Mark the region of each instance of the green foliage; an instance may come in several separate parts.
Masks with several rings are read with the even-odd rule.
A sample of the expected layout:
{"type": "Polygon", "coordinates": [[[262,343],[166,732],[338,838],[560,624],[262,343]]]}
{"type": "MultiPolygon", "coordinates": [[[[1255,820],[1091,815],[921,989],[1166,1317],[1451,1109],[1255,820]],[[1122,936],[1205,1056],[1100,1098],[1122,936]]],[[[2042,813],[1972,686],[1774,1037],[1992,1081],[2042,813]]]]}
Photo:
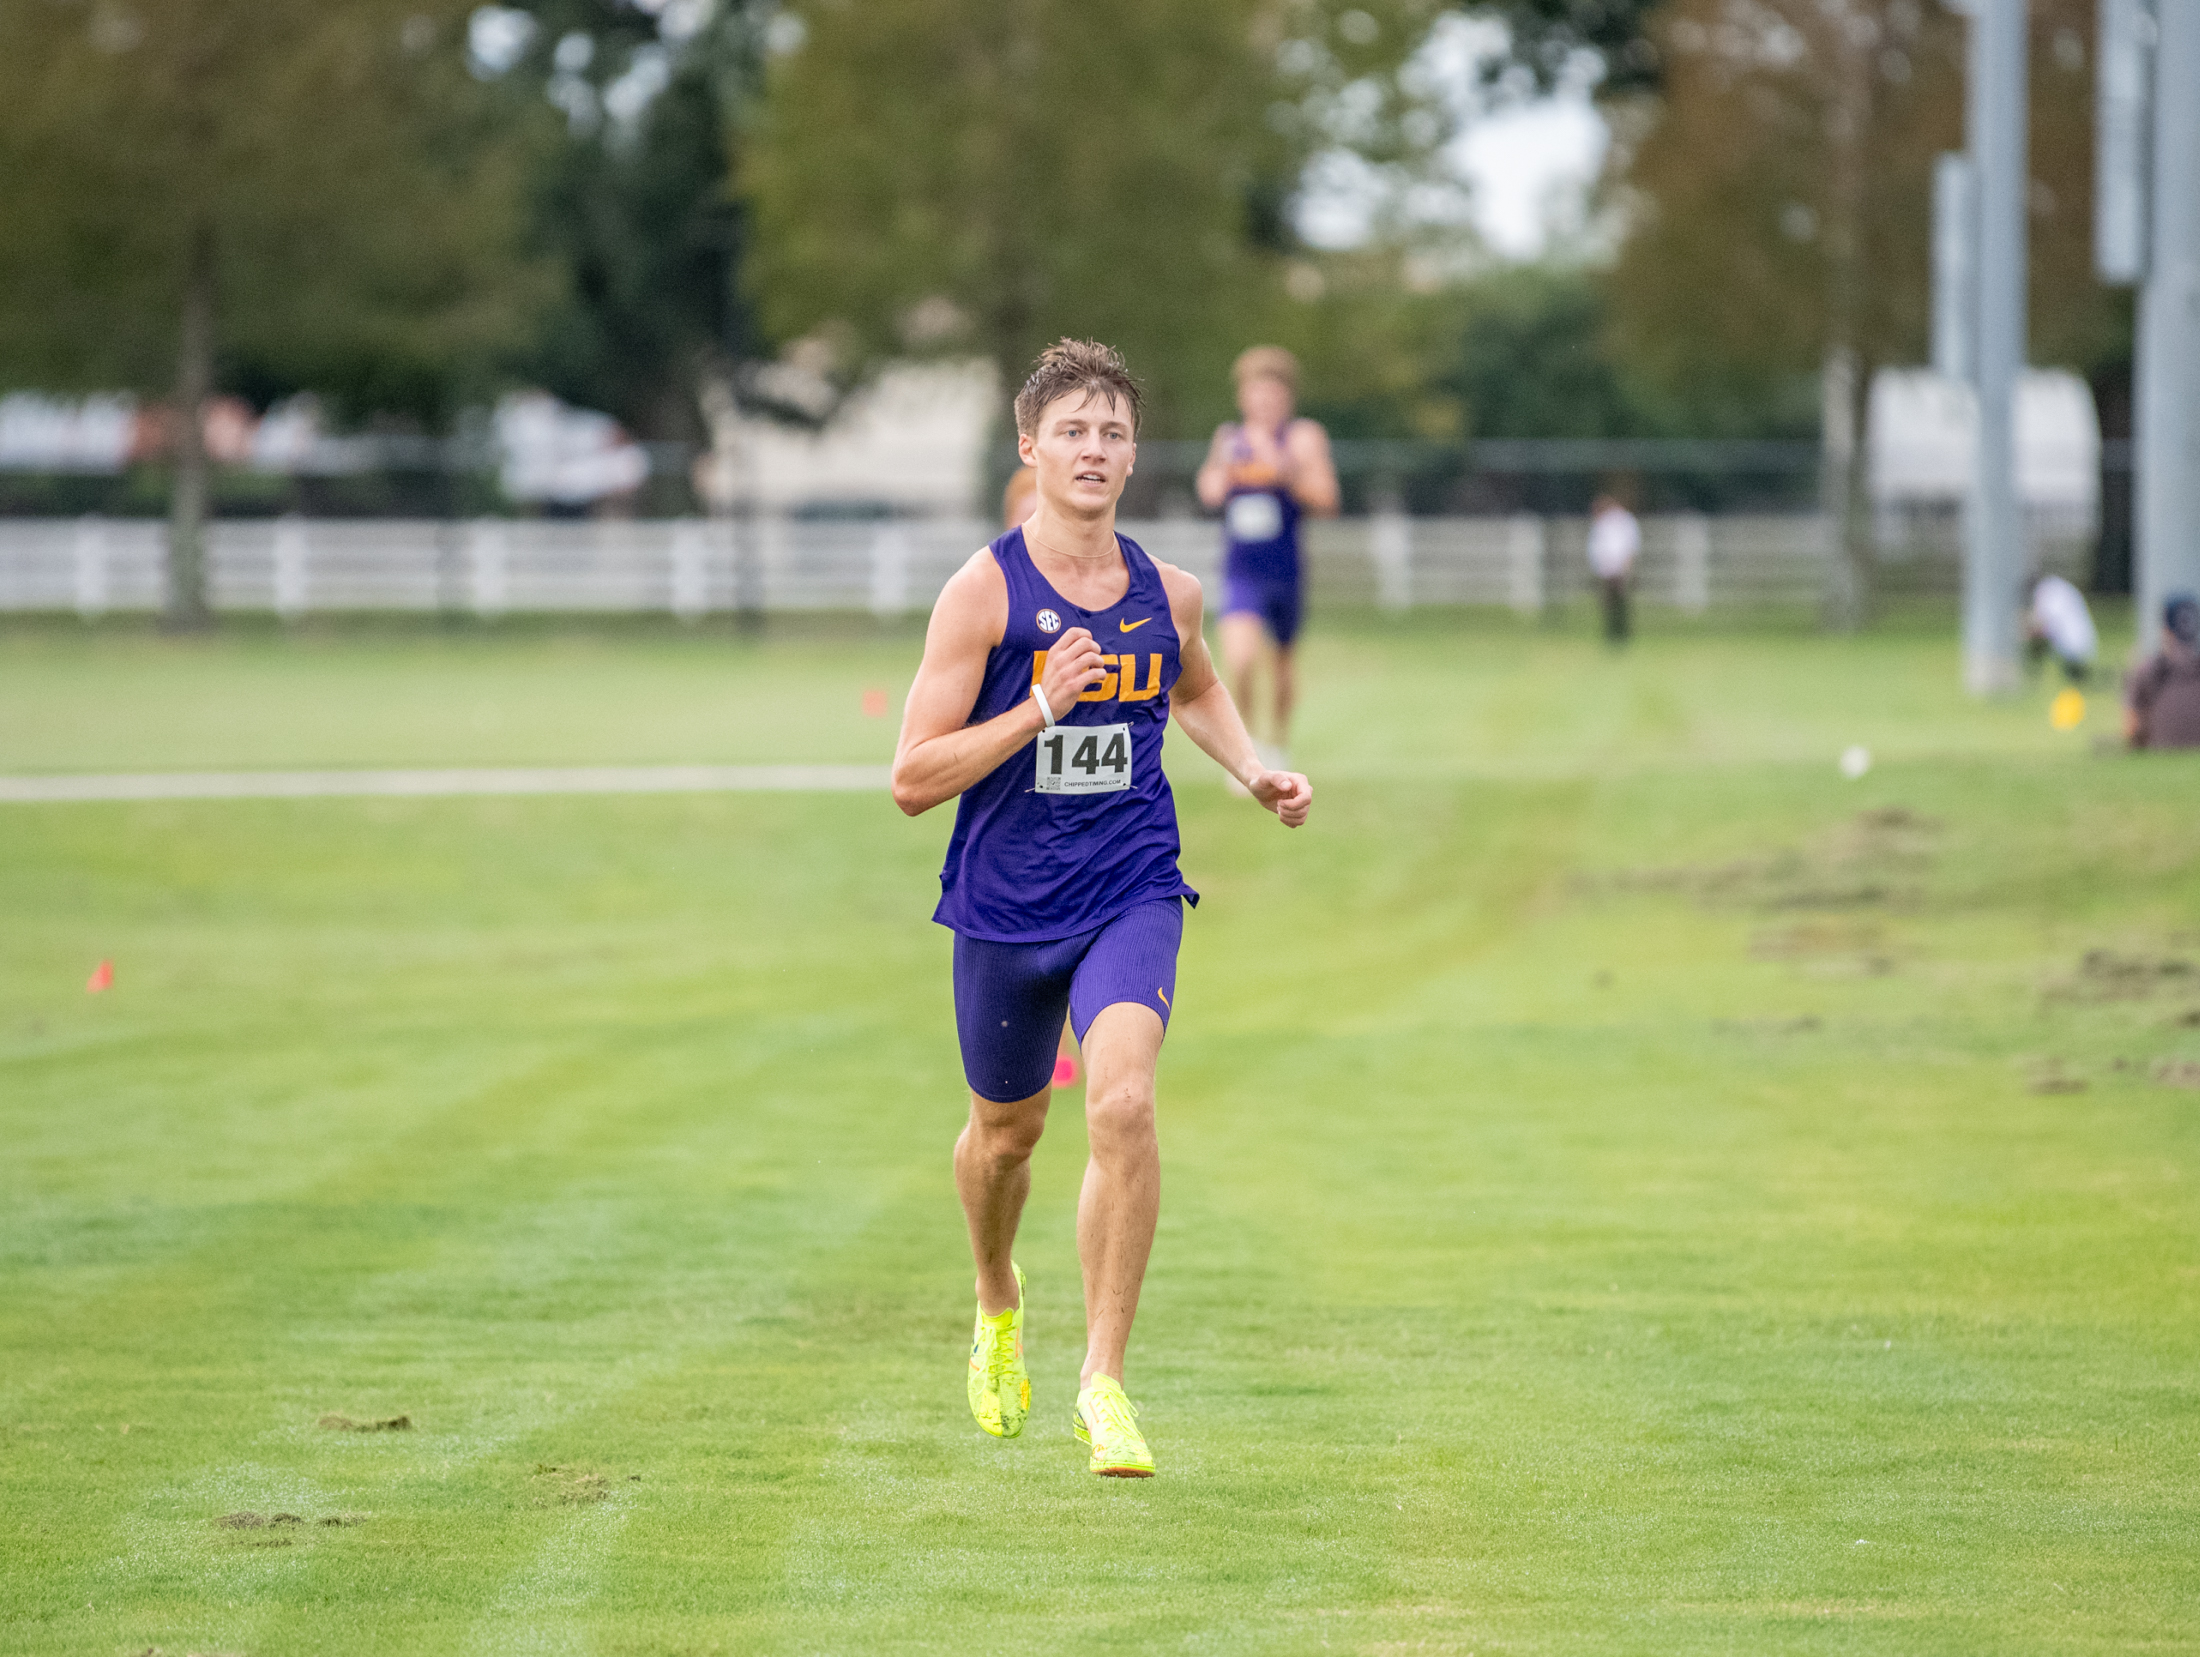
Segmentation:
{"type": "MultiPolygon", "coordinates": [[[[1428,292],[1415,292],[1394,255],[1377,253],[1324,259],[1325,291],[1314,303],[1279,307],[1275,331],[1300,354],[1306,366],[1305,409],[1339,437],[1462,440],[1474,438],[1609,438],[1675,435],[1766,434],[1766,411],[1761,397],[1724,405],[1706,394],[1679,408],[1626,369],[1612,346],[1610,292],[1600,272],[1563,265],[1500,266],[1428,292]]],[[[1801,419],[1805,431],[1815,416],[1805,384],[1801,419]]]]}
{"type": "Polygon", "coordinates": [[[1228,408],[1227,364],[1256,334],[1279,294],[1280,250],[1292,241],[1285,208],[1309,154],[1338,141],[1387,159],[1408,155],[1395,70],[1421,41],[1431,9],[1417,0],[1277,7],[1254,0],[1130,0],[1100,12],[1062,0],[809,0],[786,11],[804,37],[775,60],[742,172],[759,231],[749,278],[772,337],[827,336],[849,369],[913,349],[976,351],[1014,378],[1047,341],[1068,333],[1114,342],[1151,386],[1156,433],[1196,431],[1228,408]]]}
{"type": "MultiPolygon", "coordinates": [[[[1833,343],[1846,344],[1863,368],[1923,362],[1929,350],[1931,174],[1936,155],[1963,147],[1965,21],[1950,8],[1871,0],[1830,7],[1813,0],[1767,0],[1744,27],[1722,0],[1670,0],[1650,18],[1662,67],[1659,99],[1621,109],[1621,168],[1609,183],[1626,207],[1630,229],[1610,278],[1615,350],[1630,372],[1698,431],[1720,431],[1752,408],[1762,429],[1807,412],[1808,385],[1833,343]]],[[[2092,368],[2129,351],[2123,308],[2091,276],[2091,5],[2085,0],[2043,0],[2032,7],[2030,280],[2033,360],[2092,368]]]]}
{"type": "Polygon", "coordinates": [[[460,0],[138,0],[131,5],[39,0],[0,8],[0,176],[8,180],[9,233],[0,240],[0,377],[58,388],[125,385],[160,392],[175,383],[178,333],[194,244],[210,241],[218,338],[233,371],[272,384],[323,387],[362,407],[408,406],[433,416],[446,410],[452,375],[523,336],[541,280],[517,255],[524,145],[465,71],[460,48],[468,6],[460,0]]]}
{"type": "Polygon", "coordinates": [[[1564,268],[1525,267],[1492,273],[1463,294],[1464,312],[1453,362],[1435,376],[1436,383],[1455,394],[1470,413],[1473,434],[1482,437],[1604,438],[1645,435],[1649,420],[1620,378],[1608,352],[1606,305],[1600,284],[1586,272],[1564,268]]]}
{"type": "MultiPolygon", "coordinates": [[[[1196,884],[1162,1079],[1163,1219],[1127,1376],[1162,1475],[1135,1489],[1090,1479],[1064,1421],[1081,1345],[1073,1215],[1085,1145],[1078,1091],[1057,1098],[1023,1232],[1037,1412],[1021,1440],[986,1440],[962,1406],[971,1271],[946,1159],[964,1110],[943,932],[928,920],[946,817],[902,820],[880,795],[182,803],[0,809],[0,1368],[0,1653],[929,1653],[1098,1651],[1983,1654],[2164,1652],[2190,1643],[2200,1521],[2200,1095],[2152,1080],[2155,1063],[2200,1060],[2190,974],[2124,978],[2083,964],[2188,960],[2200,884],[2190,760],[2101,758],[2046,725],[2045,694],[1985,705],[1960,694],[1953,638],[1693,634],[1608,660],[1586,636],[1505,623],[1337,624],[1307,637],[1301,752],[1320,789],[1313,826],[1286,835],[1170,742],[1196,884]],[[1880,756],[1859,784],[1833,765],[1851,740],[1880,756]]],[[[0,767],[886,758],[892,728],[860,713],[862,686],[906,684],[919,639],[865,625],[843,637],[581,630],[239,629],[183,650],[124,630],[8,628],[0,641],[0,767]]]]}
{"type": "Polygon", "coordinates": [[[529,195],[531,240],[560,270],[560,292],[525,348],[509,360],[510,371],[579,405],[609,411],[635,432],[658,437],[698,437],[697,380],[754,355],[753,326],[736,277],[747,237],[745,216],[731,191],[732,148],[757,72],[753,5],[722,0],[694,34],[667,34],[659,21],[614,0],[539,0],[525,8],[538,27],[528,51],[505,75],[515,92],[529,99],[555,97],[569,109],[562,132],[542,145],[529,195]],[[638,113],[618,109],[616,87],[629,76],[664,80],[638,113]],[[559,45],[577,37],[589,42],[585,65],[559,67],[559,45]]]}
{"type": "Polygon", "coordinates": [[[1577,54],[1593,54],[1601,67],[1600,90],[1608,95],[1646,91],[1659,84],[1660,58],[1648,24],[1660,0],[1463,0],[1462,9],[1503,21],[1510,37],[1508,58],[1491,71],[1500,78],[1514,71],[1535,87],[1546,92],[1566,78],[1577,54]]]}

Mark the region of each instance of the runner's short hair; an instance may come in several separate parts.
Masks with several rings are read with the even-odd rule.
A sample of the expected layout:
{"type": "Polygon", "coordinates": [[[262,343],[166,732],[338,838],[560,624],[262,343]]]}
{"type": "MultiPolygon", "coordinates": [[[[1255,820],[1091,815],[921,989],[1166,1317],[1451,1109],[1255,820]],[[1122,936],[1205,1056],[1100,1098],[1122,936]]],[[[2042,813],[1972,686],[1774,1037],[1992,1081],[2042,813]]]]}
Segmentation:
{"type": "Polygon", "coordinates": [[[1276,378],[1296,392],[1300,368],[1297,359],[1288,349],[1278,346],[1255,346],[1243,352],[1233,366],[1233,383],[1242,384],[1247,378],[1258,375],[1276,378]]]}
{"type": "Polygon", "coordinates": [[[1142,389],[1115,350],[1097,342],[1064,338],[1041,353],[1013,404],[1018,433],[1028,436],[1036,435],[1039,419],[1045,408],[1060,397],[1082,391],[1116,401],[1128,409],[1133,433],[1137,433],[1142,413],[1142,389]]]}

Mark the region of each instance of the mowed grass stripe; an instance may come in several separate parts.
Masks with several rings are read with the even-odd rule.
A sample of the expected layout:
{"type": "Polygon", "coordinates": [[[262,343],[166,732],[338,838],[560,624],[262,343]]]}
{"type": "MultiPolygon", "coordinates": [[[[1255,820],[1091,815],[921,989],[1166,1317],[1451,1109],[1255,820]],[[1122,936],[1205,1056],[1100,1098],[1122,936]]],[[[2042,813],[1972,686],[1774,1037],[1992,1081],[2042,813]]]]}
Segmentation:
{"type": "MultiPolygon", "coordinates": [[[[1217,790],[1185,787],[1186,870],[1205,892],[1163,1067],[1164,1223],[1131,1368],[1164,1476],[1119,1488],[1084,1475],[1063,1417],[1079,1356],[1072,1215],[1081,1164],[1075,1093],[1057,1105],[1023,1241],[1039,1405],[1025,1440],[978,1434],[960,1389],[970,1290],[945,1155],[961,1116],[943,934],[927,922],[943,818],[909,824],[868,800],[763,796],[58,806],[0,818],[0,1651],[968,1650],[1003,1626],[1044,1649],[1588,1651],[2176,1649],[2199,1588],[2193,1168],[2200,1096],[2153,1079],[2200,1052],[2178,915],[2200,913],[2188,770],[2086,758],[2007,723],[1997,751],[1885,764],[1851,786],[1819,759],[1695,758],[1724,670],[1773,733],[1840,721],[1853,670],[1940,721],[1936,743],[2003,728],[2004,712],[1940,708],[1938,641],[1876,640],[1856,658],[1788,639],[1603,663],[1561,641],[1407,630],[1396,675],[1329,687],[1407,710],[1383,740],[1441,753],[1481,727],[1552,775],[1358,774],[1310,733],[1308,768],[1332,778],[1316,828],[1287,837],[1217,790]],[[224,1532],[233,1505],[359,1512],[358,1526],[224,1532]],[[311,1424],[410,1410],[412,1431],[340,1434],[311,1424]],[[112,955],[117,988],[88,998],[89,961],[112,955]]],[[[411,656],[267,647],[253,674],[293,681],[321,727],[411,656]]],[[[638,640],[633,701],[602,718],[641,726],[671,675],[638,640]]],[[[870,647],[815,647],[807,684],[871,672],[870,647]]],[[[1388,658],[1333,635],[1331,663],[1379,676],[1388,658]]]]}

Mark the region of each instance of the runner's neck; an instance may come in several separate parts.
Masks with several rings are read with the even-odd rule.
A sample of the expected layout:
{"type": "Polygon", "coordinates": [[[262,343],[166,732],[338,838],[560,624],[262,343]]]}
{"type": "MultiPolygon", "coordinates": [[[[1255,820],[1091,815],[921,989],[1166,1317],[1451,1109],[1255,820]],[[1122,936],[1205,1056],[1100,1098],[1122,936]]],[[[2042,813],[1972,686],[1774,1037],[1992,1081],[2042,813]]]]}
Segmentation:
{"type": "Polygon", "coordinates": [[[1036,568],[1063,597],[1086,610],[1104,609],[1121,600],[1130,586],[1130,572],[1116,535],[1112,508],[1100,519],[1089,521],[1065,515],[1052,515],[1044,502],[1022,526],[1027,552],[1036,568]]]}

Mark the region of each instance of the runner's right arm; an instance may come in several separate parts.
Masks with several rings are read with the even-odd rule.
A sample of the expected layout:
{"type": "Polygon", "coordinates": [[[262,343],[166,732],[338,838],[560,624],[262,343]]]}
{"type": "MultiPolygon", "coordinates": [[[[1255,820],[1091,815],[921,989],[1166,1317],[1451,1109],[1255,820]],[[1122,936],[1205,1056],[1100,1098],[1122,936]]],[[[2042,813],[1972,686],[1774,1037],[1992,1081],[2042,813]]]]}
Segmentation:
{"type": "MultiPolygon", "coordinates": [[[[988,657],[1006,634],[1007,588],[992,554],[982,550],[946,584],[930,618],[923,661],[907,701],[890,783],[895,803],[906,815],[915,816],[953,798],[988,775],[1035,737],[1045,724],[1036,700],[1027,696],[1010,710],[977,726],[969,723],[984,681],[988,657]]],[[[1050,648],[1040,688],[1058,717],[1068,711],[1082,691],[1103,677],[1102,653],[1088,630],[1073,627],[1050,648]]]]}
{"type": "Polygon", "coordinates": [[[1306,514],[1318,517],[1336,516],[1339,508],[1340,491],[1326,429],[1314,420],[1302,418],[1294,420],[1285,435],[1285,452],[1291,462],[1286,483],[1306,514]]]}

